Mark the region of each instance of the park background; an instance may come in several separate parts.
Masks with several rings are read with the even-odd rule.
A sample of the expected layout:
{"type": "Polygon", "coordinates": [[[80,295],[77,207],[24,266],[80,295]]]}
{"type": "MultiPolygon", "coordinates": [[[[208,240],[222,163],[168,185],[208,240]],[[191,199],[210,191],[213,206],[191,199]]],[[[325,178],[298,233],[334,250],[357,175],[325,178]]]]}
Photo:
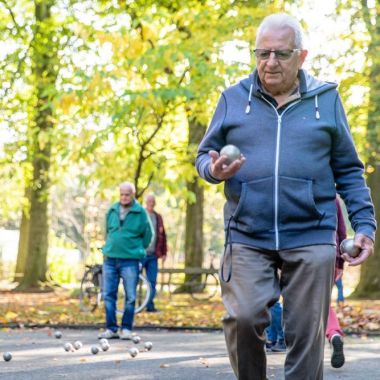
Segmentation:
{"type": "MultiPolygon", "coordinates": [[[[304,67],[318,77],[338,83],[354,139],[363,162],[379,218],[380,203],[379,144],[380,130],[380,1],[245,1],[241,0],[165,1],[91,0],[0,0],[0,286],[2,293],[0,304],[0,322],[4,325],[20,324],[101,323],[103,319],[102,309],[91,315],[78,313],[78,289],[85,263],[102,262],[98,248],[103,245],[104,215],[110,204],[118,199],[118,184],[126,180],[134,182],[140,202],[150,191],[156,194],[158,211],[163,215],[168,236],[169,254],[165,267],[178,268],[209,266],[210,252],[220,255],[223,250],[223,187],[209,185],[199,179],[194,168],[195,152],[209,122],[221,91],[249,73],[255,65],[252,53],[257,27],[264,16],[274,12],[288,12],[301,21],[306,33],[305,47],[310,51],[304,67]]],[[[373,255],[361,268],[348,268],[344,277],[345,292],[353,298],[339,314],[352,329],[379,330],[380,268],[379,237],[373,255]]],[[[196,303],[185,295],[169,296],[163,292],[157,296],[162,313],[153,318],[142,313],[137,317],[136,324],[219,327],[223,309],[218,298],[207,303],[196,303]]]]}

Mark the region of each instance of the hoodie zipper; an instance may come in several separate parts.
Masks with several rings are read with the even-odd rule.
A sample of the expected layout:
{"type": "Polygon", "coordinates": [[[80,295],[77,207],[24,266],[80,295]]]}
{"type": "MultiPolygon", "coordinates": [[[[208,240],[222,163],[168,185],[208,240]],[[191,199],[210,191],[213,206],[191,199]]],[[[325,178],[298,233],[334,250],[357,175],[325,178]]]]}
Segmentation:
{"type": "Polygon", "coordinates": [[[279,156],[281,140],[282,118],[286,111],[301,101],[301,99],[294,102],[287,106],[281,114],[279,114],[275,106],[269,101],[265,97],[261,96],[261,98],[271,106],[274,110],[277,116],[277,128],[276,145],[275,164],[274,185],[275,189],[274,206],[274,216],[275,238],[275,249],[279,251],[279,241],[278,218],[278,204],[279,186],[278,184],[279,180],[278,176],[279,170],[279,156]]]}

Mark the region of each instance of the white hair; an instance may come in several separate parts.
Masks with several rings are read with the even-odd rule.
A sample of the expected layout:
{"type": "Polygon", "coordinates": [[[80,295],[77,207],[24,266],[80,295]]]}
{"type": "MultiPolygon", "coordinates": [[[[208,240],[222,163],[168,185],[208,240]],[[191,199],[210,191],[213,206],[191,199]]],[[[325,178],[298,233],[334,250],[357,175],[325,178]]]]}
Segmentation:
{"type": "Polygon", "coordinates": [[[300,24],[296,19],[289,15],[284,13],[273,14],[265,17],[259,26],[257,31],[256,40],[256,46],[257,46],[259,39],[264,31],[268,28],[282,28],[287,27],[293,30],[294,34],[294,42],[295,48],[299,49],[303,49],[303,32],[302,28],[300,24]]]}
{"type": "Polygon", "coordinates": [[[133,193],[134,194],[136,193],[136,189],[134,184],[130,182],[126,181],[126,182],[121,183],[119,186],[120,189],[124,189],[126,188],[130,189],[133,193]]]}
{"type": "Polygon", "coordinates": [[[147,194],[145,198],[146,200],[150,198],[153,198],[155,201],[155,197],[156,198],[154,193],[152,192],[151,192],[147,194]]]}

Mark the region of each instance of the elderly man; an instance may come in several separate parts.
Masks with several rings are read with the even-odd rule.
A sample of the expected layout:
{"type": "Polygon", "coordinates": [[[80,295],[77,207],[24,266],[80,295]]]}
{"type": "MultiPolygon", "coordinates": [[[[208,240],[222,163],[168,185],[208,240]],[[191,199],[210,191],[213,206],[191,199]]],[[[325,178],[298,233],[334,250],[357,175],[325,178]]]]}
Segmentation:
{"type": "Polygon", "coordinates": [[[154,300],[156,293],[156,287],[158,271],[158,259],[160,258],[164,261],[166,260],[167,250],[167,243],[166,234],[162,217],[155,209],[156,202],[154,194],[149,194],[146,198],[145,203],[147,212],[151,221],[155,235],[155,236],[147,250],[147,254],[142,263],[145,269],[147,277],[151,287],[152,292],[146,308],[147,312],[157,312],[154,302],[154,300]]]}
{"type": "Polygon", "coordinates": [[[363,166],[358,157],[349,129],[336,84],[316,80],[301,68],[308,52],[303,48],[301,27],[297,21],[285,14],[274,14],[264,19],[257,32],[255,52],[257,67],[250,76],[223,92],[208,130],[199,148],[196,164],[199,174],[210,183],[224,183],[227,201],[225,207],[226,248],[222,259],[221,272],[223,301],[227,312],[224,321],[225,337],[232,367],[239,380],[262,380],[266,378],[265,329],[270,323],[269,307],[283,294],[283,315],[287,355],[285,363],[285,380],[318,380],[323,378],[323,357],[324,339],[334,273],[337,213],[335,202],[336,190],[347,205],[351,224],[355,232],[355,245],[362,248],[358,258],[344,257],[351,265],[359,265],[373,253],[373,243],[376,225],[371,197],[363,177],[363,166]],[[226,143],[240,147],[242,156],[226,166],[228,156],[217,154],[226,143]],[[281,279],[277,274],[277,268],[281,268],[281,279]]]}
{"type": "Polygon", "coordinates": [[[154,235],[147,213],[135,198],[135,188],[133,184],[129,182],[125,182],[120,185],[120,200],[111,207],[106,216],[106,242],[103,248],[104,259],[103,270],[103,283],[106,319],[106,330],[97,337],[110,339],[114,338],[130,339],[133,326],[136,295],[139,273],[139,263],[145,256],[145,250],[149,245],[154,235]],[[122,278],[125,295],[125,304],[124,311],[121,322],[121,330],[119,336],[116,314],[116,305],[118,288],[120,280],[122,278]]]}

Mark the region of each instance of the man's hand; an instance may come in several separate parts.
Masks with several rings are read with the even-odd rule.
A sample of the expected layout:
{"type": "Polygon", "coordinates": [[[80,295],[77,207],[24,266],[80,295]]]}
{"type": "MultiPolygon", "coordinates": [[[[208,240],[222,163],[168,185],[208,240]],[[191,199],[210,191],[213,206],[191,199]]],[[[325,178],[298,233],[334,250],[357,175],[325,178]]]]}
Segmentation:
{"type": "Polygon", "coordinates": [[[361,249],[361,251],[358,256],[354,258],[354,257],[349,256],[347,253],[343,253],[341,257],[347,262],[349,266],[356,266],[361,264],[369,257],[373,254],[374,250],[374,242],[368,237],[360,233],[355,235],[354,242],[354,246],[355,246],[361,249]]]}
{"type": "Polygon", "coordinates": [[[233,177],[244,163],[246,159],[242,154],[240,158],[234,161],[230,165],[226,165],[227,156],[224,155],[220,156],[218,152],[212,150],[208,152],[208,153],[212,160],[210,167],[210,174],[215,178],[219,180],[225,180],[233,177]]]}

